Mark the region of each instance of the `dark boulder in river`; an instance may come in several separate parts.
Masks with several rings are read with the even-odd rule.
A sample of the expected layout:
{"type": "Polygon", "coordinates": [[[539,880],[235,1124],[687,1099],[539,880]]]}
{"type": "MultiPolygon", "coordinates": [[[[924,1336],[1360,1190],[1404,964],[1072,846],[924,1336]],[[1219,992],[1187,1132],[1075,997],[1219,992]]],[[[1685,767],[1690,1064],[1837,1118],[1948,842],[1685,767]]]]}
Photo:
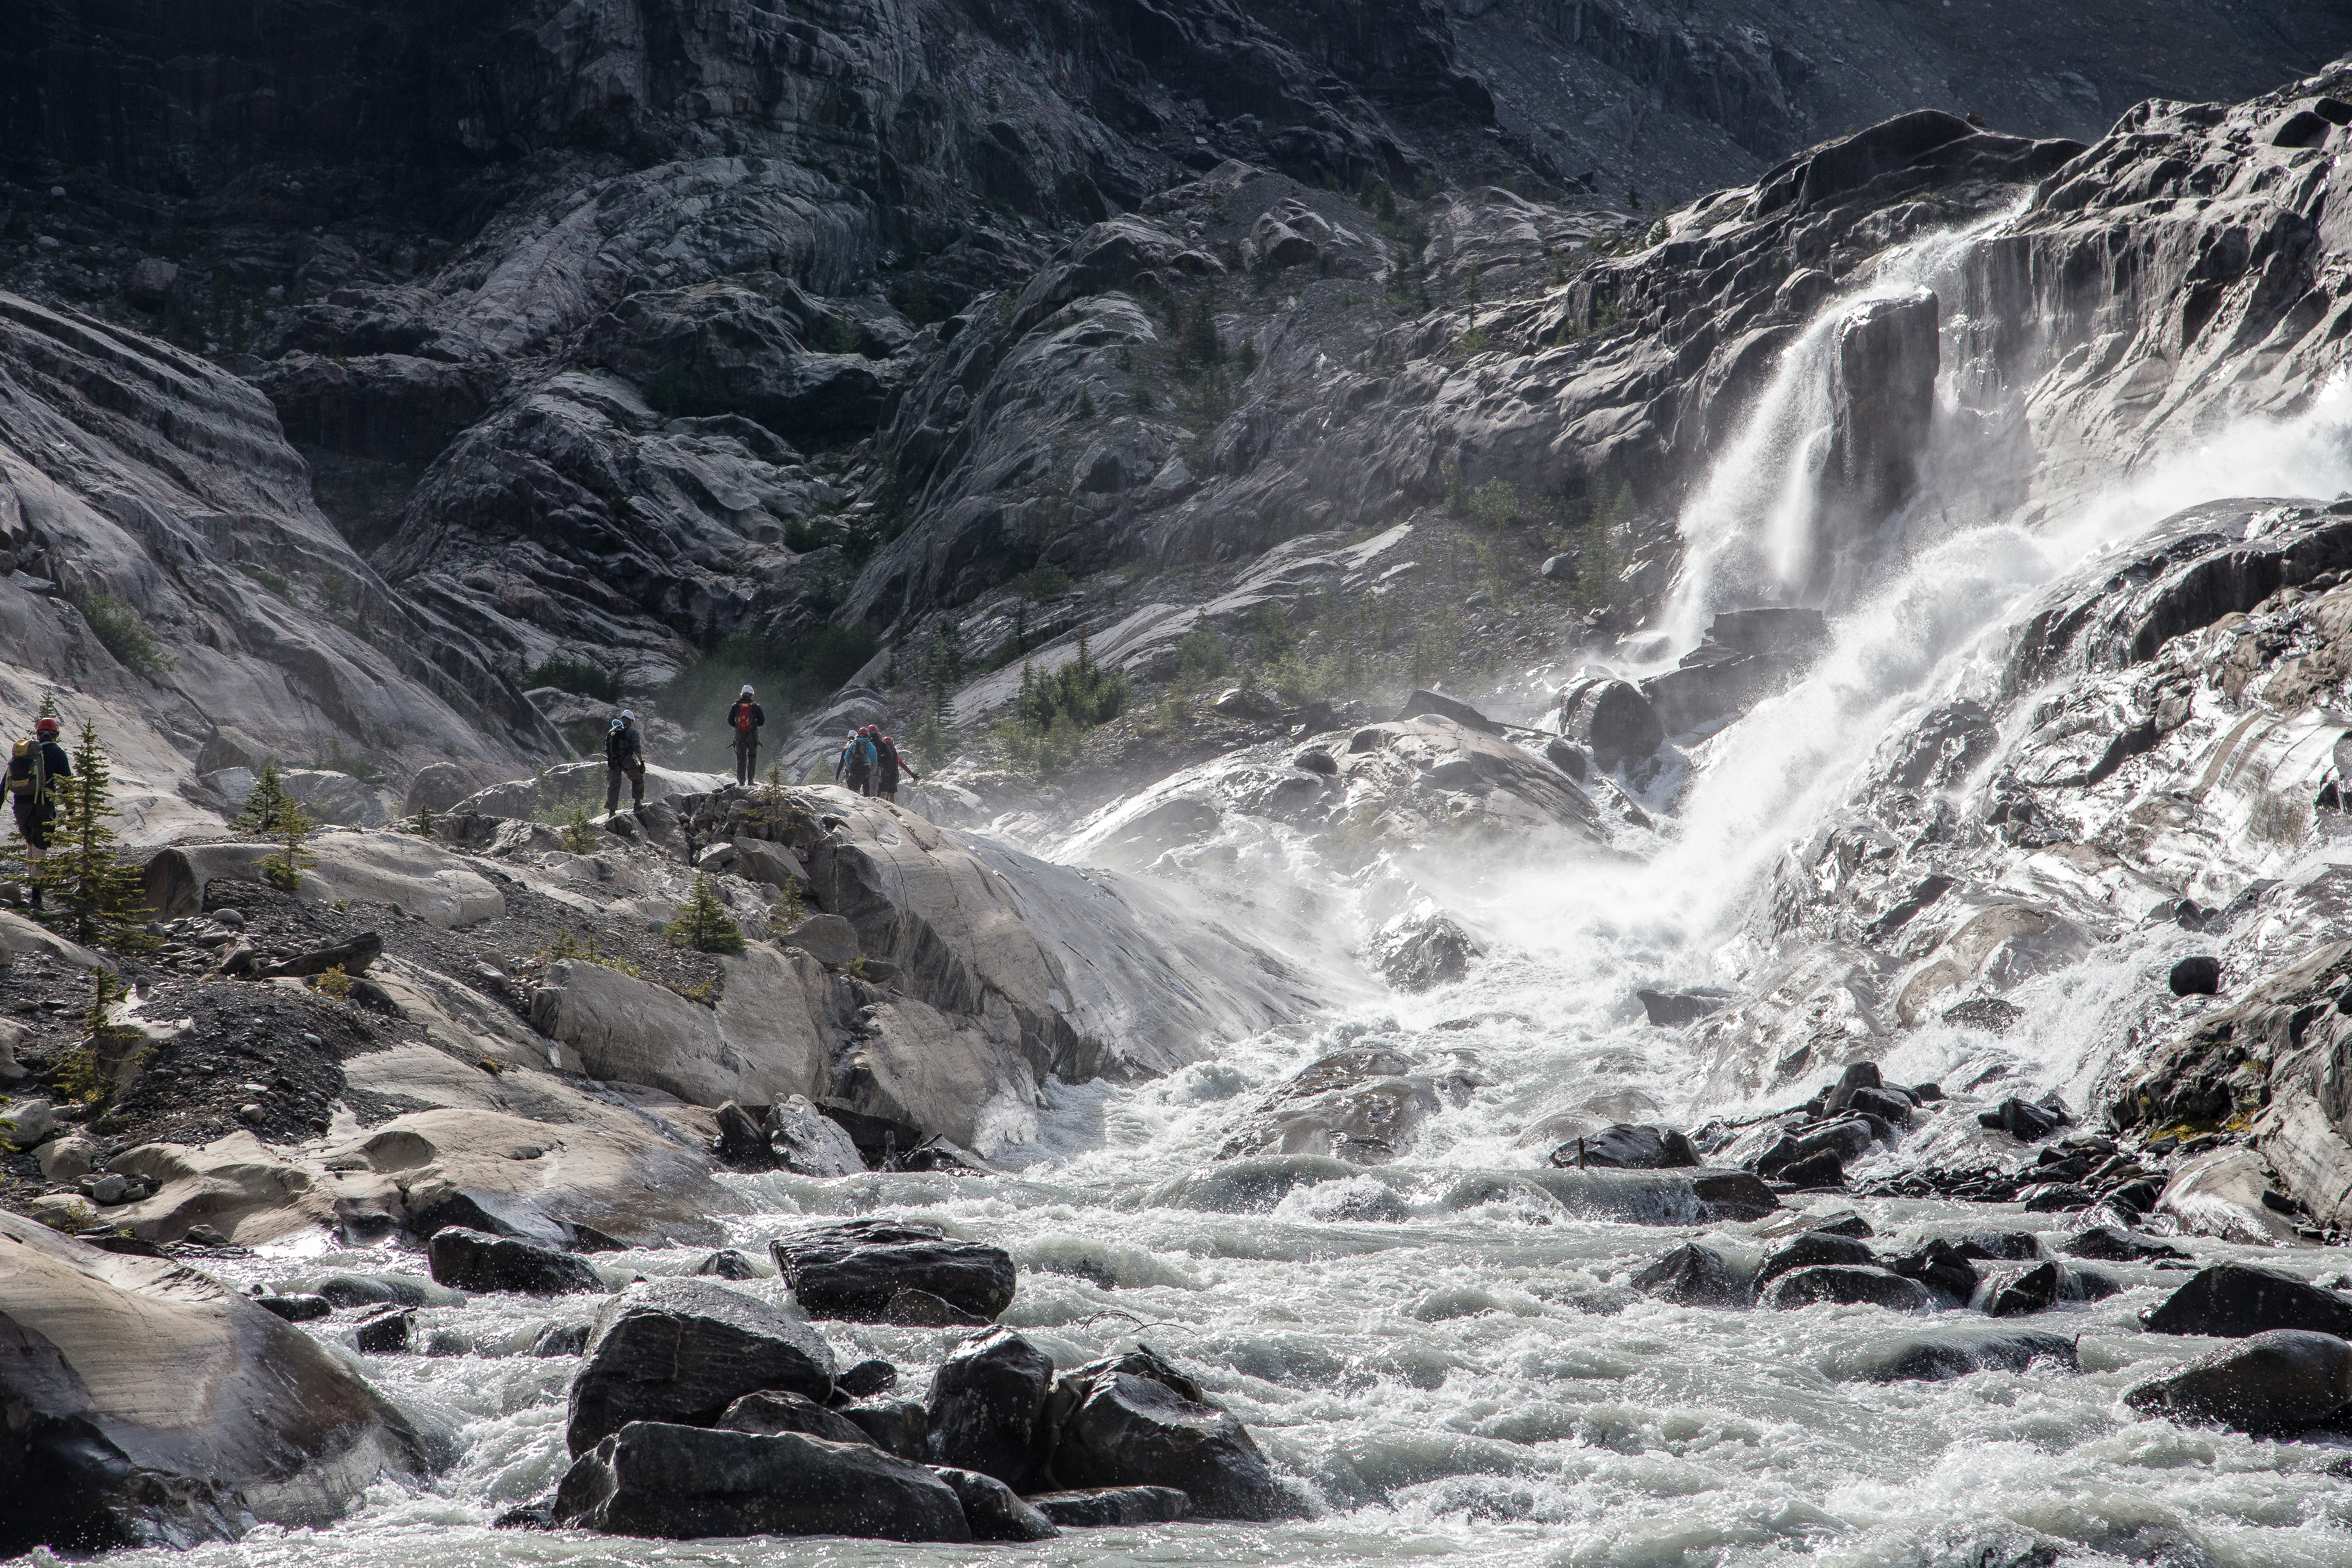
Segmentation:
{"type": "Polygon", "coordinates": [[[993,1321],[1013,1300],[1018,1278],[1009,1255],[998,1247],[948,1239],[937,1226],[875,1221],[854,1221],[814,1228],[770,1241],[771,1253],[803,1310],[813,1317],[863,1321],[888,1321],[893,1299],[907,1291],[929,1296],[982,1322],[993,1321]]]}
{"type": "Polygon", "coordinates": [[[571,1386],[567,1443],[575,1457],[631,1422],[713,1423],[741,1395],[770,1389],[800,1394],[822,1405],[831,1394],[835,1365],[829,1346],[808,1324],[765,1302],[704,1279],[678,1278],[644,1286],[607,1304],[595,1321],[583,1364],[571,1386]]]}
{"type": "Polygon", "coordinates": [[[641,1421],[629,1423],[576,1458],[559,1487],[552,1515],[558,1524],[612,1533],[681,1539],[754,1535],[841,1535],[906,1541],[967,1542],[973,1537],[956,1490],[929,1469],[866,1445],[833,1443],[797,1433],[765,1436],[641,1421]]]}

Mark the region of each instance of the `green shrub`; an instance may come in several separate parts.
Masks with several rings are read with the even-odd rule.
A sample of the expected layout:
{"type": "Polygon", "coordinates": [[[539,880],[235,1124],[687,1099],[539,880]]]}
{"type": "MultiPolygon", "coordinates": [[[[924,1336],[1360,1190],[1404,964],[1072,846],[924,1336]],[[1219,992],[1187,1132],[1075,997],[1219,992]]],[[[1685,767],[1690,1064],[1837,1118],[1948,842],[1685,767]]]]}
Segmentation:
{"type": "Polygon", "coordinates": [[[1074,581],[1066,571],[1051,565],[1039,565],[1012,580],[1012,584],[1026,600],[1035,603],[1056,597],[1070,591],[1074,581]]]}
{"type": "Polygon", "coordinates": [[[1012,718],[997,724],[996,736],[1009,766],[1045,773],[1075,763],[1087,732],[1119,715],[1133,699],[1132,683],[1124,671],[1094,661],[1087,639],[1081,638],[1076,656],[1052,672],[1041,674],[1032,664],[1024,668],[1021,690],[1012,718]]]}
{"type": "Polygon", "coordinates": [[[1182,687],[1197,687],[1227,675],[1233,669],[1233,660],[1224,641],[1204,622],[1197,622],[1178,644],[1176,680],[1182,687]]]}
{"type": "Polygon", "coordinates": [[[173,669],[175,660],[163,651],[127,599],[92,593],[76,601],[77,607],[104,647],[126,668],[144,678],[152,679],[173,669]]]}
{"type": "Polygon", "coordinates": [[[609,702],[617,702],[623,697],[624,688],[621,677],[593,663],[578,659],[551,658],[525,672],[521,683],[524,688],[552,687],[564,691],[609,702]]]}

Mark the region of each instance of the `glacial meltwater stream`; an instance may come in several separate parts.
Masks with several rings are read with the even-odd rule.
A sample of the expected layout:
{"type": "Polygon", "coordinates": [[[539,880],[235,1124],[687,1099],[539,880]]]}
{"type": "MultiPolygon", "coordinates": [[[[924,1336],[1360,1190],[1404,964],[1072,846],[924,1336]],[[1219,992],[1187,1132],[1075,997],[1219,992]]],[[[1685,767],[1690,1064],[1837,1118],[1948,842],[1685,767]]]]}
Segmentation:
{"type": "MultiPolygon", "coordinates": [[[[564,1468],[564,1392],[576,1363],[522,1353],[545,1324],[589,1316],[589,1302],[495,1298],[419,1312],[415,1342],[455,1352],[370,1360],[371,1375],[457,1438],[458,1462],[425,1489],[383,1486],[352,1520],[320,1532],[266,1530],[153,1567],[456,1568],[483,1563],[1475,1563],[1677,1568],[1787,1563],[1975,1568],[2020,1563],[2352,1564],[2352,1449],[2326,1438],[2284,1444],[2141,1417],[2120,1403],[2125,1388],[2205,1347],[2137,1331],[2135,1317],[2187,1276],[2129,1264],[2106,1266],[2127,1288],[2108,1300],[2056,1307],[2032,1324],[2077,1340],[2080,1366],[1881,1384],[1849,1377],[1852,1355],[1924,1325],[1868,1305],[1782,1311],[1675,1307],[1641,1296],[1626,1280],[1690,1231],[1592,1218],[1519,1177],[1549,1153],[1528,1131],[1548,1115],[1606,1096],[1678,1126],[1752,1108],[1705,1103],[1697,1056],[1677,1033],[1648,1026],[1630,994],[1643,984],[1738,985],[1748,956],[1740,931],[1779,855],[1847,796],[1877,744],[1926,705],[1983,683],[2007,623],[2038,586],[2195,500],[2229,494],[2334,495],[2352,480],[2341,387],[2294,426],[2239,429],[2025,526],[1994,520],[1910,543],[1832,609],[1835,643],[1804,679],[1698,747],[1651,799],[1661,826],[1576,861],[1452,866],[1444,891],[1498,939],[1465,983],[1227,1047],[1217,1059],[1134,1088],[1055,1086],[1042,1133],[1004,1176],[730,1177],[735,1243],[762,1260],[767,1237],[823,1217],[884,1213],[1007,1247],[1024,1270],[1006,1321],[1066,1365],[1142,1339],[1201,1380],[1316,1499],[1315,1517],[1276,1526],[1202,1522],[1070,1533],[1037,1546],[925,1547],[835,1540],[658,1542],[489,1529],[498,1513],[550,1491],[564,1468]],[[1345,1042],[1475,1059],[1484,1087],[1438,1114],[1402,1162],[1253,1199],[1183,1177],[1212,1169],[1233,1124],[1285,1078],[1345,1042]]],[[[2056,1088],[2082,1106],[2138,995],[2191,939],[2167,924],[2014,989],[2023,1016],[2002,1037],[1931,1022],[1901,1037],[1884,1064],[1890,1079],[1961,1087],[2005,1065],[1990,1095],[2056,1088]]],[[[1819,329],[1799,342],[1746,436],[1685,524],[1700,566],[1683,616],[1693,637],[1707,609],[1761,600],[1800,541],[1811,395],[1793,379],[1819,362],[1819,329]]],[[[1790,1200],[1813,1214],[1856,1210],[1892,1250],[1933,1235],[2059,1227],[2063,1218],[1993,1206],[1821,1195],[1790,1200]]],[[[844,1357],[887,1356],[918,1394],[954,1331],[825,1324],[844,1357]]],[[[422,1262],[373,1250],[224,1264],[239,1285],[422,1262]]],[[[1970,1145],[1982,1100],[1959,1093],[1911,1138],[1970,1145]]],[[[1305,847],[1283,861],[1240,859],[1232,889],[1321,875],[1305,847]]],[[[1727,1246],[1755,1254],[1802,1226],[1793,1215],[1715,1228],[1727,1246]]],[[[703,1251],[601,1255],[623,1275],[690,1272],[703,1251]]],[[[2261,1260],[2312,1278],[2337,1272],[2340,1254],[2265,1251],[2261,1260]]],[[[1965,237],[1921,249],[1892,287],[1930,281],[1965,237]]],[[[2252,1250],[2188,1238],[2200,1261],[2252,1250]]],[[[780,1279],[740,1288],[786,1301],[780,1279]]]]}

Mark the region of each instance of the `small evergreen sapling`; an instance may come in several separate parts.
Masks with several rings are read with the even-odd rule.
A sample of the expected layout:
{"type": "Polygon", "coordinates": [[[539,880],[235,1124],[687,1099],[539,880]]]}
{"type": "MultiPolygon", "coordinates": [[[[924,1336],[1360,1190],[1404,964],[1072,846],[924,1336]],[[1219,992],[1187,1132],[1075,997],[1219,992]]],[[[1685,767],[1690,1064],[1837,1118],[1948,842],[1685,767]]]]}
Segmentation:
{"type": "Polygon", "coordinates": [[[286,794],[275,761],[266,762],[260,774],[239,813],[235,825],[239,832],[258,836],[274,836],[278,828],[281,812],[290,802],[286,794]]]}
{"type": "Polygon", "coordinates": [[[118,814],[112,803],[110,765],[91,722],[84,721],[72,755],[73,775],[55,784],[58,809],[47,855],[39,862],[28,862],[28,873],[36,884],[62,905],[56,917],[79,942],[125,950],[152,948],[158,940],[147,930],[149,918],[142,869],[120,860],[123,845],[110,820],[118,814]]]}
{"type": "Polygon", "coordinates": [[[259,868],[266,880],[288,893],[299,892],[303,871],[317,863],[317,857],[305,847],[305,841],[313,829],[313,824],[299,804],[287,798],[276,809],[276,824],[269,836],[277,845],[276,850],[260,862],[259,868]]]}
{"type": "Polygon", "coordinates": [[[665,934],[672,943],[711,953],[740,953],[747,945],[737,923],[727,911],[707,873],[698,875],[693,890],[665,934]]]}

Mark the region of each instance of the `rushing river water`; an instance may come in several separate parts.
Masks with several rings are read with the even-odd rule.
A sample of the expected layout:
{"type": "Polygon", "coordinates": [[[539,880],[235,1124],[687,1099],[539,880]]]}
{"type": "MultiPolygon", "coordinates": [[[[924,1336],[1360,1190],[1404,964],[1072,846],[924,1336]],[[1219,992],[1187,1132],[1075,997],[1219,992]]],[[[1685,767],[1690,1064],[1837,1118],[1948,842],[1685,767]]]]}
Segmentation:
{"type": "MultiPolygon", "coordinates": [[[[1926,702],[1981,679],[1992,636],[2037,584],[2198,499],[2229,493],[2334,493],[2348,479],[2340,393],[2294,426],[2244,429],[2031,533],[1996,524],[1930,542],[1837,609],[1837,643],[1811,678],[1714,740],[1654,786],[1665,826],[1582,860],[1454,869],[1444,890],[1497,936],[1496,955],[1462,985],[1244,1043],[1167,1079],[1130,1089],[1057,1087],[1043,1135],[1008,1176],[733,1177],[732,1234],[750,1254],[780,1230],[830,1216],[887,1213],[1007,1247],[1024,1269],[1007,1321],[1066,1365],[1142,1338],[1202,1379],[1320,1505],[1312,1520],[1268,1527],[1207,1522],[1066,1534],[1039,1546],[929,1547],[829,1540],[664,1542],[489,1530],[498,1512],[548,1492],[563,1469],[563,1394],[576,1362],[521,1354],[542,1325],[587,1316],[590,1303],[491,1299],[419,1313],[416,1339],[471,1352],[369,1360],[370,1375],[458,1438],[460,1460],[426,1489],[383,1486],[351,1521],[321,1532],[266,1531],[171,1563],[449,1568],[483,1563],[1236,1563],[1817,1564],[1981,1568],[2019,1563],[2352,1565],[2352,1447],[2330,1439],[2281,1444],[2137,1417],[2122,1391],[2205,1346],[2138,1331],[2134,1318],[2186,1276],[2115,1265],[2124,1294],[2032,1320],[2078,1340],[2081,1367],[1880,1385],[1840,1375],[1853,1352],[1934,1324],[1864,1306],[1780,1312],[1677,1308],[1637,1296],[1625,1279],[1687,1232],[1592,1218],[1508,1173],[1540,1165],[1548,1147],[1526,1134],[1543,1116],[1604,1094],[1685,1124],[1703,1108],[1690,1048],[1630,1007],[1634,984],[1736,981],[1739,922],[1778,852],[1844,797],[1871,749],[1926,702]],[[1348,1041],[1473,1056],[1487,1086],[1440,1115],[1401,1164],[1295,1190],[1258,1213],[1193,1207],[1181,1179],[1209,1165],[1238,1115],[1314,1058],[1348,1041]]],[[[2002,1041],[1948,1026],[1914,1031],[1887,1059],[1895,1079],[1961,1080],[1990,1062],[2082,1101],[2137,996],[2188,938],[2168,926],[2018,991],[2026,1018],[2002,1041]]],[[[1752,435],[1686,522],[1703,569],[1681,615],[1692,626],[1801,548],[1801,474],[1820,401],[1791,381],[1759,405],[1788,427],[1752,435]],[[1722,531],[1727,493],[1772,499],[1773,532],[1744,546],[1722,531]]],[[[1858,1210],[1892,1251],[1935,1234],[2059,1227],[2010,1207],[1816,1197],[1811,1211],[1858,1210]]],[[[951,1332],[827,1324],[845,1357],[887,1356],[917,1394],[951,1332]]],[[[221,1271],[240,1284],[422,1263],[374,1252],[237,1261],[221,1271]]],[[[1914,1136],[1942,1151],[1980,1143],[1965,1095],[1914,1136]]],[[[1916,250],[1884,286],[1932,282],[1965,240],[1916,250]]],[[[701,1252],[600,1257],[621,1275],[689,1272],[701,1252]]],[[[1759,1253],[1798,1220],[1717,1227],[1730,1246],[1759,1253]]],[[[2262,1258],[2313,1278],[2338,1272],[2341,1256],[2310,1249],[2262,1258]]],[[[1311,848],[1240,872],[1317,883],[1311,848]]],[[[1820,360],[1820,331],[1802,340],[1784,380],[1820,360]]],[[[2196,1239],[2200,1261],[2247,1251],[2196,1239]]],[[[1350,889],[1336,877],[1318,895],[1343,906],[1350,889]]],[[[784,1300],[773,1279],[740,1287],[784,1300]]]]}

